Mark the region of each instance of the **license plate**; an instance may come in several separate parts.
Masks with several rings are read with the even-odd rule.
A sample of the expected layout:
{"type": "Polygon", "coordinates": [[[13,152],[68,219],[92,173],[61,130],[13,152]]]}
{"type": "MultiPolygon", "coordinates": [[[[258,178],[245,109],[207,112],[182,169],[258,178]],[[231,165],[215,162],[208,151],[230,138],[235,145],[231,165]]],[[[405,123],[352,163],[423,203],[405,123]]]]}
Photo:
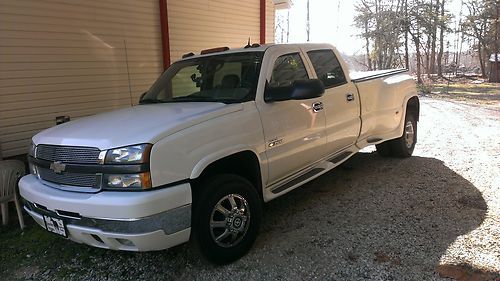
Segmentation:
{"type": "Polygon", "coordinates": [[[47,231],[51,232],[56,234],[67,238],[67,234],[66,227],[63,220],[61,219],[48,216],[44,215],[44,220],[47,231]]]}

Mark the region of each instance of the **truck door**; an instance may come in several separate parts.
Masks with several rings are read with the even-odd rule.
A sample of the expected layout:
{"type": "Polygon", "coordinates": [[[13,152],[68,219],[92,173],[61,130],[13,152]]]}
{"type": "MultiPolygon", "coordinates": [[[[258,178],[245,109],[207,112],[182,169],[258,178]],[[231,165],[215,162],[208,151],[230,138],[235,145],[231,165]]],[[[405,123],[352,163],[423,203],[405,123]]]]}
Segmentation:
{"type": "Polygon", "coordinates": [[[350,146],[355,144],[359,135],[361,123],[360,114],[360,102],[357,90],[354,84],[348,80],[348,76],[344,73],[345,65],[343,66],[332,49],[306,49],[305,51],[312,65],[315,75],[318,79],[322,80],[325,86],[325,93],[323,97],[324,108],[326,119],[327,153],[332,154],[342,151],[350,146]]]}
{"type": "Polygon", "coordinates": [[[268,185],[275,183],[284,178],[309,166],[323,157],[325,152],[326,138],[324,131],[325,127],[325,115],[322,109],[322,97],[302,100],[292,100],[269,102],[264,101],[265,89],[267,88],[291,85],[294,81],[309,79],[312,73],[305,62],[305,58],[298,47],[289,46],[285,48],[271,48],[266,51],[259,84],[260,90],[256,98],[256,102],[261,118],[264,133],[269,172],[268,185]]]}

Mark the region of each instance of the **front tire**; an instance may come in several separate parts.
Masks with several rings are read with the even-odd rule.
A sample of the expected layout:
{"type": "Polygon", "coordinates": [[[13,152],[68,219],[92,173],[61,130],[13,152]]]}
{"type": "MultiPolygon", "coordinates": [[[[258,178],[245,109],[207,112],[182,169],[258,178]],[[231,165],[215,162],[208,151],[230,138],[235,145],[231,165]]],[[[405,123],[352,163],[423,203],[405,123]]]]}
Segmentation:
{"type": "Polygon", "coordinates": [[[253,244],[257,236],[260,225],[262,214],[262,209],[260,197],[250,182],[239,176],[226,174],[228,175],[219,175],[208,179],[199,187],[199,191],[196,197],[193,220],[193,239],[197,247],[204,256],[210,261],[217,264],[224,264],[232,262],[238,259],[247,253],[253,244]]]}

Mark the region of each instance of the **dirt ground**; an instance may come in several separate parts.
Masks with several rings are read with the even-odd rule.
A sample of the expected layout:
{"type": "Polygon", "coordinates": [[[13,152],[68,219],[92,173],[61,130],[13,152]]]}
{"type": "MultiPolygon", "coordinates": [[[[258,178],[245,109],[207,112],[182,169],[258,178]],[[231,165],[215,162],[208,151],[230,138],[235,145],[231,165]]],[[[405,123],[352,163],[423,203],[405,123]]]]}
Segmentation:
{"type": "Polygon", "coordinates": [[[422,92],[426,96],[439,99],[451,100],[468,104],[479,105],[483,107],[498,110],[500,110],[500,87],[498,83],[488,83],[481,80],[458,79],[455,81],[447,81],[442,79],[434,82],[427,82],[420,86],[422,92]]]}
{"type": "Polygon", "coordinates": [[[459,279],[500,280],[500,270],[500,110],[484,108],[474,104],[422,97],[417,146],[413,157],[406,159],[380,158],[371,147],[356,155],[343,165],[302,187],[266,205],[261,232],[252,250],[241,260],[226,266],[214,266],[206,262],[187,244],[166,251],[149,253],[130,253],[96,249],[57,238],[32,225],[22,235],[14,226],[0,230],[0,279],[130,280],[144,279],[191,280],[368,280],[443,280],[443,276],[459,279]]]}

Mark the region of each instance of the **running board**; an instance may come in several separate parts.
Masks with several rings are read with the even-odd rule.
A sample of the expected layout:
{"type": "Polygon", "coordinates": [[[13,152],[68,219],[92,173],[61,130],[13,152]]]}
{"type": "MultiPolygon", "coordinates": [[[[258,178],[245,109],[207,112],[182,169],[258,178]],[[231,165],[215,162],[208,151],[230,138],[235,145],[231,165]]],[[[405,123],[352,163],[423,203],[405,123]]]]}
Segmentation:
{"type": "Polygon", "coordinates": [[[326,169],[320,168],[313,168],[313,169],[306,173],[292,180],[287,183],[276,188],[272,190],[272,193],[277,194],[282,192],[297,185],[300,185],[309,181],[313,179],[327,171],[326,169]]]}
{"type": "Polygon", "coordinates": [[[277,194],[294,189],[320,176],[336,167],[339,163],[344,161],[351,156],[355,152],[349,151],[345,151],[326,161],[321,163],[315,166],[307,172],[271,190],[272,194],[277,194]]]}
{"type": "Polygon", "coordinates": [[[334,163],[334,164],[338,163],[342,161],[348,157],[352,154],[354,153],[350,151],[345,151],[343,152],[329,160],[327,161],[334,163]]]}
{"type": "Polygon", "coordinates": [[[378,142],[382,140],[382,138],[372,137],[373,138],[368,138],[367,141],[369,143],[373,143],[378,142]]]}
{"type": "Polygon", "coordinates": [[[274,194],[278,194],[290,190],[294,189],[318,177],[334,168],[335,166],[333,163],[325,161],[315,166],[310,170],[304,174],[297,177],[288,182],[273,189],[270,191],[274,194]]]}

